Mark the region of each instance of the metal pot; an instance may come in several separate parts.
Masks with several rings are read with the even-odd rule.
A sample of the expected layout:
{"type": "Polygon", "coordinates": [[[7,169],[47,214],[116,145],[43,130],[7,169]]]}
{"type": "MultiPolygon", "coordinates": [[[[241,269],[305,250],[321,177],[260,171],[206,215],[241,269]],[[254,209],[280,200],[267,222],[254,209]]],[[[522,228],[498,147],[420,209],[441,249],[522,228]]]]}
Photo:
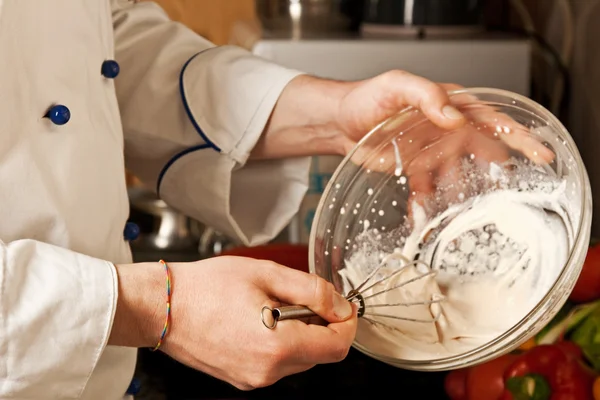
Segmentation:
{"type": "Polygon", "coordinates": [[[140,186],[135,186],[128,189],[132,212],[138,218],[134,218],[141,228],[141,232],[138,238],[131,242],[132,251],[136,254],[139,261],[152,260],[159,258],[166,254],[171,261],[194,261],[200,258],[206,258],[218,255],[223,251],[241,244],[229,238],[212,228],[205,226],[199,222],[184,215],[171,207],[153,193],[140,186]]]}
{"type": "Polygon", "coordinates": [[[348,11],[347,3],[354,0],[256,0],[257,14],[265,30],[269,32],[288,33],[297,38],[317,35],[322,33],[341,32],[350,30],[352,23],[352,16],[348,11]]]}
{"type": "MultiPolygon", "coordinates": [[[[197,222],[187,217],[169,206],[152,192],[140,187],[133,187],[128,190],[131,205],[133,209],[142,213],[151,220],[145,227],[141,227],[141,235],[130,244],[134,251],[157,251],[197,253],[200,236],[204,228],[197,222]]],[[[149,219],[142,216],[141,219],[149,219]]]]}
{"type": "Polygon", "coordinates": [[[410,26],[472,26],[479,25],[482,21],[484,8],[487,2],[486,0],[366,0],[363,22],[367,24],[397,25],[410,26]]]}

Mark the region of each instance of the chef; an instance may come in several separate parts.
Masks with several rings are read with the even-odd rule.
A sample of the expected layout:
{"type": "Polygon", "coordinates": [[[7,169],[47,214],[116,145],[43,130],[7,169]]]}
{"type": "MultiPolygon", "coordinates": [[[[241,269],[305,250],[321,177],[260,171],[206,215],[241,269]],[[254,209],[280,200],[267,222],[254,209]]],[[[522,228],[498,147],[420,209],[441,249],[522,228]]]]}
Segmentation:
{"type": "Polygon", "coordinates": [[[295,214],[306,190],[310,154],[346,154],[368,130],[407,105],[417,106],[439,126],[450,128],[460,125],[464,117],[449,103],[444,87],[398,70],[362,82],[338,82],[318,79],[259,59],[239,48],[215,46],[183,26],[171,21],[156,4],[123,0],[0,0],[0,296],[0,399],[119,399],[127,396],[136,363],[136,348],[156,348],[181,362],[245,390],[268,385],[285,376],[309,369],[315,364],[341,361],[346,355],[356,330],[356,311],[323,279],[263,261],[226,257],[186,264],[164,262],[132,264],[129,243],[138,234],[135,226],[127,222],[129,208],[124,173],[126,167],[173,207],[249,245],[264,243],[281,231],[295,214]],[[272,330],[265,329],[259,318],[260,307],[282,303],[306,304],[330,324],[323,326],[291,321],[272,330]]]}

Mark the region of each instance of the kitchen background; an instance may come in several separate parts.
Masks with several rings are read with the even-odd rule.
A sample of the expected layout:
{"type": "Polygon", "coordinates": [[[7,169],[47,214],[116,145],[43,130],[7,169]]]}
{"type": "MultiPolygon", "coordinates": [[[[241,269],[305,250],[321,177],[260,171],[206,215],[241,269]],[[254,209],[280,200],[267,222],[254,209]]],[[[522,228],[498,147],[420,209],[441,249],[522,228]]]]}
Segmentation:
{"type": "MultiPolygon", "coordinates": [[[[600,157],[596,156],[600,143],[600,44],[600,0],[217,0],[156,0],[169,15],[215,43],[240,46],[278,63],[323,77],[354,80],[368,78],[390,69],[403,69],[436,81],[507,89],[530,97],[547,107],[566,125],[578,145],[589,173],[594,197],[600,192],[600,157]]],[[[443,374],[405,372],[382,364],[354,351],[341,364],[320,366],[303,374],[285,379],[270,388],[243,393],[197,372],[188,369],[162,355],[141,350],[138,375],[141,399],[188,399],[299,398],[327,394],[356,398],[373,395],[373,391],[394,387],[421,393],[423,397],[443,399],[443,374]]],[[[191,261],[237,249],[239,244],[197,221],[193,221],[169,207],[129,174],[128,178],[132,219],[140,225],[141,235],[131,244],[136,261],[167,259],[171,261],[191,261]]],[[[314,158],[310,178],[310,188],[299,214],[275,242],[302,245],[307,243],[314,211],[330,176],[341,159],[333,156],[314,158]]],[[[593,236],[600,237],[600,215],[598,202],[594,207],[593,236]]],[[[290,261],[305,269],[305,253],[290,261]]]]}

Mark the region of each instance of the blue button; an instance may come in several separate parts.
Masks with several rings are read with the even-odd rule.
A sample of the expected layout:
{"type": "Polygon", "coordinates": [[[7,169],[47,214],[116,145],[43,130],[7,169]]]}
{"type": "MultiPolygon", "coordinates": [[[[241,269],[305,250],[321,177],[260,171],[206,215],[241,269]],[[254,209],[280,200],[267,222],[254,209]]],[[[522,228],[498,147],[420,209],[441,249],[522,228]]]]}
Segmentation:
{"type": "Polygon", "coordinates": [[[109,79],[113,79],[117,77],[120,71],[120,67],[118,63],[116,61],[112,60],[107,60],[105,61],[104,61],[101,68],[101,72],[104,77],[109,79]]]}
{"type": "Polygon", "coordinates": [[[139,379],[135,378],[133,378],[127,390],[126,394],[129,395],[135,395],[139,393],[141,389],[141,383],[139,379]]]}
{"type": "Polygon", "coordinates": [[[136,240],[140,233],[140,231],[139,226],[136,224],[131,222],[127,222],[124,229],[123,233],[125,240],[130,241],[136,240]]]}
{"type": "Polygon", "coordinates": [[[62,105],[53,105],[48,111],[45,117],[49,118],[54,124],[59,125],[63,125],[67,123],[70,119],[70,110],[66,106],[62,105]]]}

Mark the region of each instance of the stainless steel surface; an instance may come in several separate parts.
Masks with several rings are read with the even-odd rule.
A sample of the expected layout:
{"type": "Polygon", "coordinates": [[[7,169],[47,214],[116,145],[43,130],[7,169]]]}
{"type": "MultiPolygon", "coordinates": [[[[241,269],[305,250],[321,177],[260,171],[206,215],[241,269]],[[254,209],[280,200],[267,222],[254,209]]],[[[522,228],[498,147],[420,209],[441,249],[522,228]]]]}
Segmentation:
{"type": "Polygon", "coordinates": [[[425,37],[430,38],[442,38],[446,37],[451,38],[460,38],[462,37],[467,39],[476,35],[479,35],[485,32],[485,27],[477,25],[463,25],[451,26],[447,25],[441,26],[429,26],[425,27],[387,24],[362,23],[361,28],[361,32],[365,37],[370,36],[374,37],[383,36],[393,36],[401,38],[407,38],[420,39],[425,37]]]}
{"type": "Polygon", "coordinates": [[[263,325],[269,329],[274,329],[279,321],[291,319],[301,319],[318,315],[308,308],[308,307],[296,305],[291,306],[286,306],[275,308],[271,308],[267,306],[264,306],[261,311],[261,318],[263,325]],[[271,314],[266,314],[267,311],[271,314]]]}
{"type": "MultiPolygon", "coordinates": [[[[231,238],[211,227],[205,226],[199,222],[189,218],[169,206],[152,192],[138,187],[128,189],[132,209],[137,213],[132,220],[147,229],[142,229],[139,237],[131,243],[133,257],[136,262],[154,261],[164,258],[172,262],[191,262],[220,255],[222,252],[243,245],[240,241],[231,238]],[[146,222],[151,217],[151,226],[149,229],[146,222]]],[[[292,239],[288,230],[284,230],[272,242],[287,243],[292,239]]]]}
{"type": "Polygon", "coordinates": [[[239,243],[226,236],[212,228],[206,227],[200,238],[198,249],[200,256],[204,258],[220,255],[224,251],[235,247],[239,245],[239,243]]]}
{"type": "Polygon", "coordinates": [[[438,39],[428,38],[423,40],[405,39],[396,37],[378,38],[362,38],[354,34],[344,35],[343,39],[324,38],[316,40],[290,40],[281,35],[273,34],[253,45],[253,53],[287,67],[303,71],[320,77],[342,80],[359,80],[366,79],[393,69],[405,70],[438,82],[452,82],[468,87],[494,87],[526,95],[530,93],[530,72],[531,44],[529,40],[514,36],[490,34],[458,39],[442,38],[438,39]]]}
{"type": "Polygon", "coordinates": [[[363,23],[386,25],[421,26],[455,26],[478,25],[482,24],[486,0],[365,0],[363,23]]]}
{"type": "Polygon", "coordinates": [[[130,244],[133,250],[140,249],[158,251],[193,251],[197,252],[199,239],[204,227],[197,222],[190,219],[184,215],[170,207],[153,193],[142,188],[135,187],[129,189],[129,196],[132,207],[137,210],[152,217],[154,220],[152,232],[142,232],[138,238],[130,244]]]}
{"type": "Polygon", "coordinates": [[[313,35],[316,33],[346,31],[350,29],[351,22],[351,18],[343,13],[342,8],[343,0],[256,0],[257,14],[264,28],[269,31],[286,32],[296,39],[313,35]]]}
{"type": "MultiPolygon", "coordinates": [[[[391,329],[396,329],[371,317],[377,317],[421,323],[431,323],[438,320],[439,314],[430,319],[419,319],[403,317],[394,311],[390,312],[373,312],[373,309],[407,307],[432,304],[444,301],[444,297],[435,295],[430,299],[421,300],[412,302],[385,303],[369,304],[368,300],[373,299],[381,295],[404,287],[425,278],[433,276],[437,273],[422,261],[410,261],[399,253],[393,253],[384,258],[376,269],[375,268],[359,286],[349,291],[345,297],[350,302],[357,304],[358,308],[358,317],[368,321],[373,324],[384,325],[391,329]],[[375,290],[376,286],[392,278],[411,266],[416,267],[424,267],[429,271],[421,273],[412,279],[403,281],[383,290],[375,290]],[[399,260],[404,263],[403,267],[398,269],[384,277],[379,278],[381,271],[391,260],[399,260]]],[[[265,306],[261,309],[261,319],[264,326],[269,329],[274,329],[279,321],[294,319],[299,319],[316,316],[314,312],[307,307],[298,305],[292,305],[273,308],[265,306]]]]}

